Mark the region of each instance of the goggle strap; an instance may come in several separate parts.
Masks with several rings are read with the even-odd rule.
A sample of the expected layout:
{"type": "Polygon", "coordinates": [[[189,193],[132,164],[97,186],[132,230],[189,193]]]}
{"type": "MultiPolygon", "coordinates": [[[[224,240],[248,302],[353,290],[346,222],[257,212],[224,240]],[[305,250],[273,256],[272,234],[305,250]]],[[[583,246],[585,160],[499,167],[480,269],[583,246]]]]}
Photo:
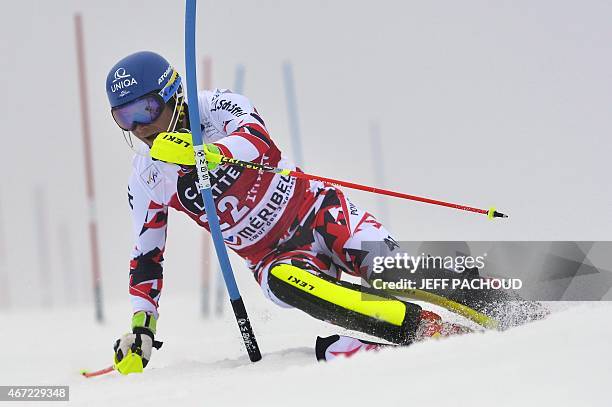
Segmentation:
{"type": "Polygon", "coordinates": [[[176,70],[175,70],[167,84],[160,90],[158,94],[162,97],[165,103],[175,94],[181,85],[181,78],[176,70]]]}
{"type": "Polygon", "coordinates": [[[175,104],[171,120],[169,124],[169,126],[167,130],[169,132],[173,132],[176,128],[176,126],[180,117],[180,109],[179,107],[182,103],[183,95],[182,88],[181,86],[176,94],[175,100],[175,104]]]}

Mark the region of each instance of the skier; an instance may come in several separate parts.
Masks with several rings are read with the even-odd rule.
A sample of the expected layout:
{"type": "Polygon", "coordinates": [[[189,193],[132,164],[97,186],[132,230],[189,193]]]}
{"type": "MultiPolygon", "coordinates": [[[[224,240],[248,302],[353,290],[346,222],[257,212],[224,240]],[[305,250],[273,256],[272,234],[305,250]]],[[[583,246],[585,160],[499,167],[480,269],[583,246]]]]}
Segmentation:
{"type": "MultiPolygon", "coordinates": [[[[373,253],[363,249],[360,243],[367,241],[381,242],[379,255],[389,255],[399,246],[386,229],[372,214],[357,207],[340,189],[328,184],[231,166],[209,163],[213,195],[219,217],[225,244],[245,260],[266,297],[281,306],[298,308],[316,318],[404,345],[426,338],[459,333],[460,327],[441,321],[439,316],[415,304],[376,294],[370,299],[383,301],[362,301],[362,287],[340,280],[341,272],[366,279],[371,276],[373,253]]],[[[129,132],[148,147],[144,154],[135,154],[128,189],[135,243],[130,264],[129,292],[133,309],[132,332],[124,335],[115,342],[115,368],[123,374],[141,370],[150,360],[153,347],[159,348],[162,344],[156,340],[159,301],[163,283],[163,265],[169,207],[185,213],[200,226],[209,229],[202,199],[198,191],[192,148],[185,159],[185,146],[191,147],[190,123],[181,77],[168,61],[156,53],[145,51],[128,55],[112,67],[105,82],[113,119],[131,141],[129,132]]],[[[226,89],[203,90],[198,94],[202,134],[207,154],[218,154],[277,167],[296,169],[290,160],[280,151],[267,131],[264,121],[249,99],[226,89]]],[[[343,341],[337,341],[334,349],[342,353],[343,341]]],[[[355,348],[354,342],[345,346],[355,348]]]]}

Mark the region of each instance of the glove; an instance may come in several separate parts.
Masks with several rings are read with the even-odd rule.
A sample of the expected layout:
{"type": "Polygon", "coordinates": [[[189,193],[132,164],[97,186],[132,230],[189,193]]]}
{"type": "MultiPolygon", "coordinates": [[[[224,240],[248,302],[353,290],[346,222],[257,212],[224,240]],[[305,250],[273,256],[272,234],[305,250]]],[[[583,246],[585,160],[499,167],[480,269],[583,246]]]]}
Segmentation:
{"type": "MultiPolygon", "coordinates": [[[[196,164],[191,133],[180,131],[182,132],[165,133],[159,133],[155,139],[151,148],[150,153],[152,158],[162,161],[182,165],[194,166],[196,164]]],[[[221,156],[219,148],[213,144],[206,144],[203,146],[209,170],[214,170],[220,164],[221,156]]]]}
{"type": "Polygon", "coordinates": [[[140,311],[133,315],[132,320],[132,333],[126,333],[114,343],[114,368],[120,373],[126,375],[130,373],[141,373],[148,363],[151,357],[152,348],[160,349],[163,343],[155,340],[154,337],[156,329],[156,318],[150,313],[140,311]]]}

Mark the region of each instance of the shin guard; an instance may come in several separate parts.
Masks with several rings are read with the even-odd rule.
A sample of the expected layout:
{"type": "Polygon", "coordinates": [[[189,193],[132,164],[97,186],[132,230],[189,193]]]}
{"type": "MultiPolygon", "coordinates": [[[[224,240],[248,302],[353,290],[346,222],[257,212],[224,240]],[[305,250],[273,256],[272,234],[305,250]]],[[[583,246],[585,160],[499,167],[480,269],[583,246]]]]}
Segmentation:
{"type": "Polygon", "coordinates": [[[391,296],[383,296],[379,293],[373,294],[370,289],[351,283],[323,278],[291,265],[281,264],[271,268],[268,277],[269,288],[278,298],[289,305],[299,309],[318,319],[346,328],[382,338],[393,343],[405,345],[412,342],[420,317],[421,307],[415,304],[403,302],[391,296]]]}

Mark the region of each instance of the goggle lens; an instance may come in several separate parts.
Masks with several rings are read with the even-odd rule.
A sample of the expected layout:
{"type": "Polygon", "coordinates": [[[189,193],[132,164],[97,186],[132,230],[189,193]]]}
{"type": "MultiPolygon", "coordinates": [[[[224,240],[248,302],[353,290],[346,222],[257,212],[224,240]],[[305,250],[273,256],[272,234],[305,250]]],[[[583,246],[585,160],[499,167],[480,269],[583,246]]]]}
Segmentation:
{"type": "Polygon", "coordinates": [[[149,94],[123,105],[115,108],[111,110],[114,119],[120,128],[126,131],[131,131],[135,129],[136,125],[140,124],[144,125],[151,124],[160,117],[164,107],[164,100],[157,94],[149,94]]]}

